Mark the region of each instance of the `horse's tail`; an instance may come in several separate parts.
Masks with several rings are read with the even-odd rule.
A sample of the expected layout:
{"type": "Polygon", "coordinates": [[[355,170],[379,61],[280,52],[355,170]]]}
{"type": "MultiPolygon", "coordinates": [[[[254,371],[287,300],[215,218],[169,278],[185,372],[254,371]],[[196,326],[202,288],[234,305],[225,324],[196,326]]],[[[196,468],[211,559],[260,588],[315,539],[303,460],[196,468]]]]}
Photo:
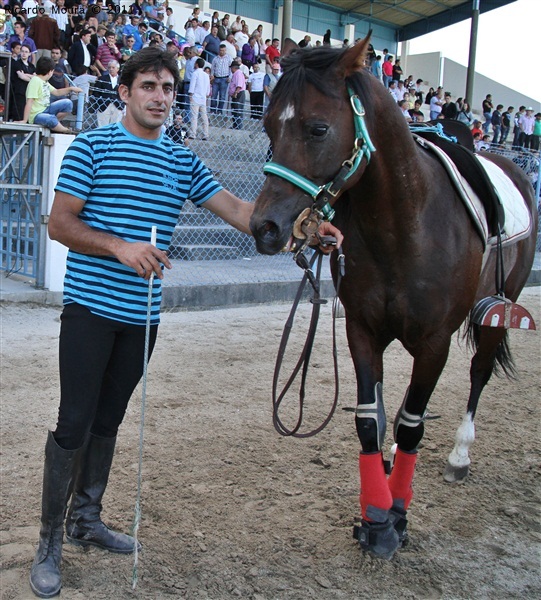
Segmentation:
{"type": "MultiPolygon", "coordinates": [[[[502,340],[497,346],[494,359],[494,374],[498,376],[505,376],[510,379],[515,380],[517,377],[517,373],[514,360],[510,349],[508,332],[506,331],[502,340]]],[[[478,351],[481,332],[481,327],[469,318],[464,335],[468,345],[474,353],[478,351]]]]}

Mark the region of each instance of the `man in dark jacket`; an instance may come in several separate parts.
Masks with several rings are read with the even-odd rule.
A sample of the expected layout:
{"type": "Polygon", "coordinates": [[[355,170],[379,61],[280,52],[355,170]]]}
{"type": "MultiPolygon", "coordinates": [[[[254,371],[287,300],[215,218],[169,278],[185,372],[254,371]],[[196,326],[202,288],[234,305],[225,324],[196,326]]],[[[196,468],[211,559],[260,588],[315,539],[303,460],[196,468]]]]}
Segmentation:
{"type": "Polygon", "coordinates": [[[28,36],[34,40],[37,50],[36,61],[43,56],[51,57],[51,52],[52,48],[59,45],[60,39],[60,31],[57,22],[50,17],[50,6],[45,6],[42,13],[31,21],[28,36]]]}

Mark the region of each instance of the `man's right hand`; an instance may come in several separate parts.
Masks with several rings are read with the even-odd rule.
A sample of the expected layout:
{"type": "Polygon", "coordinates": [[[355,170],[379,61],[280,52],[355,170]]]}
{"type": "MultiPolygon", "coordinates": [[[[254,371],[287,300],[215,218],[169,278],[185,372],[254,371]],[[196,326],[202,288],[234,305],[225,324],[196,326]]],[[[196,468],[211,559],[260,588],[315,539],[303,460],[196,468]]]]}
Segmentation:
{"type": "Polygon", "coordinates": [[[118,246],[115,256],[121,263],[134,269],[138,275],[146,280],[150,279],[152,274],[161,279],[165,278],[161,267],[162,263],[167,269],[171,269],[172,265],[168,258],[166,253],[149,243],[141,242],[127,242],[119,240],[121,242],[118,246]]]}

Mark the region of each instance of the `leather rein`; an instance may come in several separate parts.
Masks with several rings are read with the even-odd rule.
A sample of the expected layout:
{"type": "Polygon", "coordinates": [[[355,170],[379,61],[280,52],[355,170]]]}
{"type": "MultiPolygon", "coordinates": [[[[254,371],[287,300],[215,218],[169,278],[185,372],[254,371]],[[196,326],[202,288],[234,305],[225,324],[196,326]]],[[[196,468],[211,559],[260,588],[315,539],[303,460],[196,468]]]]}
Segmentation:
{"type": "Polygon", "coordinates": [[[342,279],[345,274],[345,258],[341,248],[338,248],[338,272],[335,297],[333,301],[332,316],[332,347],[335,382],[334,398],[328,415],[320,425],[307,433],[299,433],[303,421],[306,384],[308,369],[319,318],[321,305],[328,301],[320,297],[320,282],[323,252],[315,251],[309,262],[305,254],[307,247],[315,243],[336,245],[336,240],[318,234],[318,229],[322,221],[331,221],[335,213],[332,205],[349,179],[359,168],[364,157],[368,163],[375,148],[371,141],[364,120],[365,110],[357,94],[348,86],[355,127],[355,140],[351,157],[343,162],[337,175],[331,182],[318,186],[308,179],[292,170],[272,161],[267,163],[263,170],[265,174],[278,176],[299,188],[313,199],[313,204],[298,216],[293,228],[295,245],[292,249],[296,264],[305,271],[283,331],[276,361],[273,379],[272,397],[273,409],[273,425],[280,435],[302,438],[312,437],[324,429],[332,419],[338,403],[339,389],[339,380],[336,337],[336,321],[339,304],[338,296],[342,279]],[[305,344],[291,375],[280,393],[278,393],[278,381],[294,318],[308,280],[313,288],[312,305],[312,314],[305,344]],[[299,392],[299,414],[295,426],[291,429],[285,426],[278,414],[282,401],[296,378],[301,371],[301,382],[299,392]],[[315,275],[312,268],[317,259],[317,266],[315,275]]]}

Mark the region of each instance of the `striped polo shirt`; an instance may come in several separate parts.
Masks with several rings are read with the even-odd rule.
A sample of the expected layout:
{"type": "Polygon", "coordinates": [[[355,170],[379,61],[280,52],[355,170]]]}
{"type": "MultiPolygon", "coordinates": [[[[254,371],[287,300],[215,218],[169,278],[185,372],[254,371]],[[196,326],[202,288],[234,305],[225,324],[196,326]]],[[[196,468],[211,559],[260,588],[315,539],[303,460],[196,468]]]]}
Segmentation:
{"type": "MultiPolygon", "coordinates": [[[[120,122],[78,135],[64,156],[55,191],[67,193],[84,201],[84,206],[78,217],[93,229],[119,237],[130,242],[150,242],[152,225],[157,227],[157,248],[167,251],[181,209],[187,198],[199,206],[223,189],[196,155],[184,146],[176,144],[163,134],[158,140],[141,139],[128,132],[120,122]]],[[[145,325],[148,300],[148,283],[131,268],[124,265],[114,257],[86,255],[69,250],[64,283],[64,304],[77,303],[86,307],[94,314],[129,324],[145,325]]],[[[156,278],[153,285],[151,324],[158,324],[161,300],[161,281],[156,278]]]]}

